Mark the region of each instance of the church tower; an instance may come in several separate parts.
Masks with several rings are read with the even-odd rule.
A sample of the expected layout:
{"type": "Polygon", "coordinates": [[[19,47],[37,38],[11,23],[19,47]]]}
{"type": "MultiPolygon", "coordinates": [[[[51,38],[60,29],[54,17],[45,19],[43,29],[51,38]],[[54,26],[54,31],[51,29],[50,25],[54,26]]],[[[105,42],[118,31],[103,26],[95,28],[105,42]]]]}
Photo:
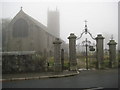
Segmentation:
{"type": "Polygon", "coordinates": [[[57,9],[57,7],[55,11],[49,10],[48,9],[47,18],[47,24],[48,32],[58,38],[60,38],[60,24],[59,15],[59,11],[57,9]]]}

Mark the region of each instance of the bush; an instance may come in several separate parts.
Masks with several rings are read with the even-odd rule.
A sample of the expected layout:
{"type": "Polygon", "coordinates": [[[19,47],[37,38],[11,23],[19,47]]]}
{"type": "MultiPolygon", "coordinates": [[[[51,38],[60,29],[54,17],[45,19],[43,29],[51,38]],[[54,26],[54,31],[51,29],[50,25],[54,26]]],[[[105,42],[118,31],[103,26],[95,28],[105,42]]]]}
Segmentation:
{"type": "Polygon", "coordinates": [[[41,72],[45,71],[45,65],[46,61],[44,57],[38,54],[34,55],[32,55],[32,59],[31,64],[32,68],[31,68],[33,72],[41,72]]]}

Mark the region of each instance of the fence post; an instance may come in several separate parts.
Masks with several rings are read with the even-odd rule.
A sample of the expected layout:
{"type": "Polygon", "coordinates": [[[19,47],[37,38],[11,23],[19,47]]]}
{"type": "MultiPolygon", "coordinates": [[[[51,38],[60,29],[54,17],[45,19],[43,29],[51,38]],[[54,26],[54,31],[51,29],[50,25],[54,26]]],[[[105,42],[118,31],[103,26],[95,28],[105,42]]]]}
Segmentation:
{"type": "Polygon", "coordinates": [[[62,70],[64,70],[64,49],[61,49],[61,58],[62,70]]]}

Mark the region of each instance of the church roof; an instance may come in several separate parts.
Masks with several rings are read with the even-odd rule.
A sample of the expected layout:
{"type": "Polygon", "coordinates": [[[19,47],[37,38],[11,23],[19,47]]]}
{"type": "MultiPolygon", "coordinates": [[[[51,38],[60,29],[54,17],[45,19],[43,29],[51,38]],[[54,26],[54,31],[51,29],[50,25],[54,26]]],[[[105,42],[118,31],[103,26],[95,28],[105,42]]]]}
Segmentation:
{"type": "Polygon", "coordinates": [[[31,21],[36,25],[41,28],[50,35],[55,37],[55,36],[49,33],[47,28],[48,27],[44,25],[33,18],[27,14],[22,10],[22,7],[21,9],[12,20],[11,22],[15,22],[13,21],[17,18],[18,19],[20,17],[24,17],[30,20],[31,21]]]}
{"type": "Polygon", "coordinates": [[[29,18],[31,20],[37,25],[43,29],[47,31],[47,27],[33,18],[30,16],[26,14],[29,18]]]}
{"type": "Polygon", "coordinates": [[[27,14],[21,9],[17,14],[15,17],[16,18],[18,16],[25,16],[35,24],[44,30],[47,31],[47,27],[33,18],[27,14]]]}

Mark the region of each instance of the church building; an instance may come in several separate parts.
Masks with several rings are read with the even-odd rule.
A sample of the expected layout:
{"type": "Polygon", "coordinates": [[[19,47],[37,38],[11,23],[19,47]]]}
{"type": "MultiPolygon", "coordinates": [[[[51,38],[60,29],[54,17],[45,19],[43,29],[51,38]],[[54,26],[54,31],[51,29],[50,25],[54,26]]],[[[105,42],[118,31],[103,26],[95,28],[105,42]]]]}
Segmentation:
{"type": "MultiPolygon", "coordinates": [[[[6,28],[5,31],[5,37],[3,43],[4,41],[3,47],[3,51],[7,52],[18,51],[35,51],[37,53],[44,54],[45,52],[49,55],[53,53],[54,48],[53,46],[53,42],[55,39],[56,38],[60,38],[60,31],[59,16],[59,12],[56,8],[56,11],[48,11],[48,17],[47,26],[44,25],[33,18],[25,13],[22,9],[17,13],[17,14],[12,20],[6,28]]],[[[62,39],[62,48],[64,48],[65,43],[62,39]]]]}

